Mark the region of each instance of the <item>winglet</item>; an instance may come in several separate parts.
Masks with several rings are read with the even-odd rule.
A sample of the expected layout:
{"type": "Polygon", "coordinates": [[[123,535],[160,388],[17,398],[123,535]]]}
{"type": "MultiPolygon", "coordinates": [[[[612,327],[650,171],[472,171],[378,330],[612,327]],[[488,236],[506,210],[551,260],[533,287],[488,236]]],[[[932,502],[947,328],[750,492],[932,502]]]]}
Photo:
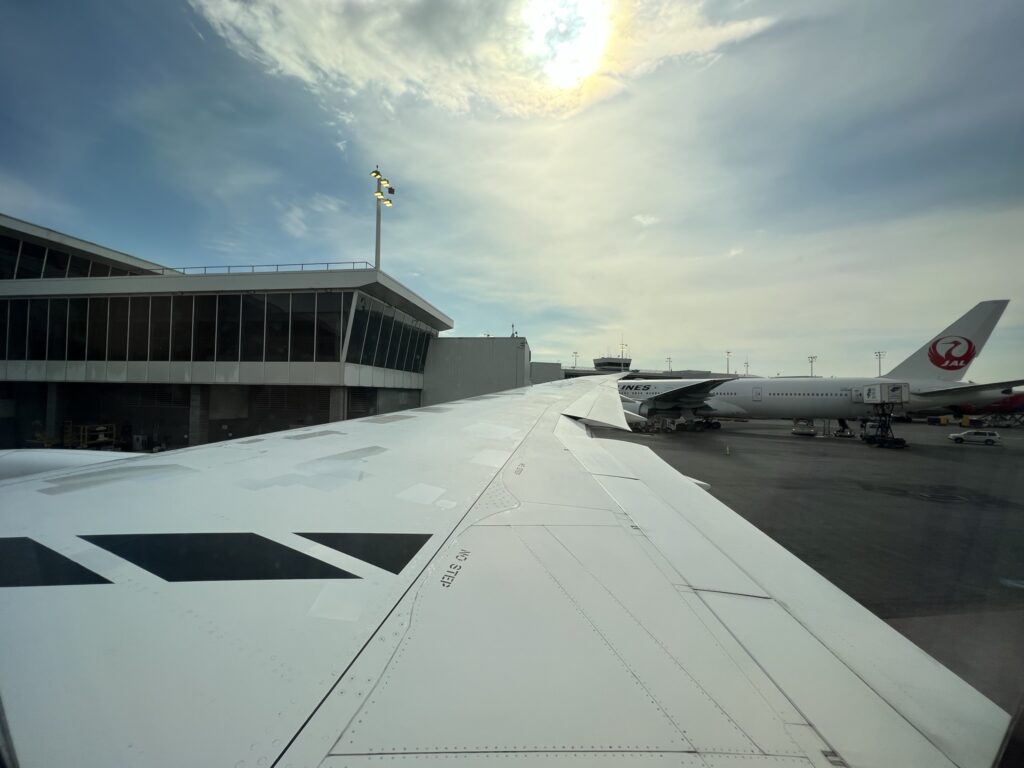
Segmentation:
{"type": "Polygon", "coordinates": [[[563,415],[591,425],[615,428],[630,431],[622,406],[617,385],[618,376],[601,377],[602,380],[563,410],[563,415]]]}
{"type": "Polygon", "coordinates": [[[1010,300],[991,300],[981,302],[952,324],[930,340],[913,354],[886,374],[885,378],[906,380],[935,379],[946,381],[960,381],[972,362],[980,353],[1010,300]]]}

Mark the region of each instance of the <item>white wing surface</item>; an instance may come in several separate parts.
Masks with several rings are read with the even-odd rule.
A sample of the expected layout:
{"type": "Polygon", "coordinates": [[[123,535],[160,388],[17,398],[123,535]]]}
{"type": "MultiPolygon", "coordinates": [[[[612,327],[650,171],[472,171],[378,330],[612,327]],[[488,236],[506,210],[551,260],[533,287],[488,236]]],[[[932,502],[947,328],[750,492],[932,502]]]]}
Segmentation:
{"type": "Polygon", "coordinates": [[[0,484],[0,684],[7,758],[19,766],[359,766],[398,760],[421,764],[556,765],[564,762],[699,766],[989,766],[1008,723],[1008,715],[640,445],[592,438],[587,424],[624,425],[615,380],[583,378],[393,414],[205,446],[0,484]]]}

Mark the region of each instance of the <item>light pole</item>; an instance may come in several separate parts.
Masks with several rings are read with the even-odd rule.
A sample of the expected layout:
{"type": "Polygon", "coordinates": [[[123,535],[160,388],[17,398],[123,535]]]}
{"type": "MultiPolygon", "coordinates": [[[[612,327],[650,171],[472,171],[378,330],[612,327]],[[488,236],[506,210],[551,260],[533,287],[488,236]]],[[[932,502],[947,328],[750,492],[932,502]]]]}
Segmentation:
{"type": "Polygon", "coordinates": [[[881,365],[886,353],[885,351],[875,351],[874,354],[878,361],[878,376],[881,377],[881,365]]]}
{"type": "Polygon", "coordinates": [[[376,200],[376,227],[375,250],[375,270],[380,271],[381,265],[381,206],[391,207],[393,202],[390,198],[385,196],[385,192],[389,195],[394,195],[396,191],[388,179],[383,177],[377,166],[370,174],[375,180],[376,184],[376,189],[374,193],[376,200]]]}
{"type": "Polygon", "coordinates": [[[810,365],[810,376],[812,377],[814,376],[813,371],[813,366],[818,357],[817,355],[811,355],[807,358],[810,365]]]}
{"type": "Polygon", "coordinates": [[[731,351],[727,350],[725,354],[726,354],[726,374],[729,375],[730,371],[730,361],[732,353],[731,351]]]}
{"type": "Polygon", "coordinates": [[[749,359],[747,359],[744,364],[745,370],[745,376],[749,376],[749,359]]]}
{"type": "Polygon", "coordinates": [[[665,358],[668,368],[668,372],[672,372],[672,359],[670,356],[665,358]]]}
{"type": "Polygon", "coordinates": [[[575,351],[572,353],[573,357],[573,368],[575,369],[577,366],[578,357],[578,353],[579,352],[575,351]]]}

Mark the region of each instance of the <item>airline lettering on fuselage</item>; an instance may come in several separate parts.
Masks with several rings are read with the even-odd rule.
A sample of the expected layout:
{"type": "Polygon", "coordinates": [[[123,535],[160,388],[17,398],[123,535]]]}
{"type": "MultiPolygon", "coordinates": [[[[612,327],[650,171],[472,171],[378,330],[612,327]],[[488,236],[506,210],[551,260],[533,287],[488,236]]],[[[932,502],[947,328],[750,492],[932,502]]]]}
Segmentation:
{"type": "Polygon", "coordinates": [[[653,385],[647,384],[623,384],[620,388],[622,391],[631,392],[650,391],[653,385]]]}

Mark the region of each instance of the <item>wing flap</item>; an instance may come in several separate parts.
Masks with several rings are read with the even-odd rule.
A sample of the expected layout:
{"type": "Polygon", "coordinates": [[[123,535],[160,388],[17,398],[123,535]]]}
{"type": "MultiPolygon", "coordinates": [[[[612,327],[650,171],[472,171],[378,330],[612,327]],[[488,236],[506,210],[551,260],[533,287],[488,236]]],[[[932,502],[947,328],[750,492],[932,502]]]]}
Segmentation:
{"type": "Polygon", "coordinates": [[[994,759],[1009,722],[1009,715],[942,665],[708,493],[680,479],[679,475],[644,446],[602,440],[603,447],[613,452],[647,487],[733,561],[742,564],[743,570],[798,622],[800,626],[869,686],[890,707],[909,722],[958,766],[988,768],[994,759]]]}
{"type": "Polygon", "coordinates": [[[718,593],[706,593],[701,597],[753,658],[794,702],[801,712],[829,742],[850,766],[893,765],[905,766],[920,765],[954,768],[954,764],[937,750],[920,731],[912,727],[880,698],[876,692],[802,626],[775,600],[756,600],[742,596],[718,593]],[[880,762],[879,745],[884,745],[884,763],[880,762]]]}
{"type": "Polygon", "coordinates": [[[617,477],[600,477],[599,482],[639,529],[643,531],[684,580],[682,584],[696,590],[706,590],[733,593],[765,598],[770,596],[731,559],[641,482],[617,477]]]}

